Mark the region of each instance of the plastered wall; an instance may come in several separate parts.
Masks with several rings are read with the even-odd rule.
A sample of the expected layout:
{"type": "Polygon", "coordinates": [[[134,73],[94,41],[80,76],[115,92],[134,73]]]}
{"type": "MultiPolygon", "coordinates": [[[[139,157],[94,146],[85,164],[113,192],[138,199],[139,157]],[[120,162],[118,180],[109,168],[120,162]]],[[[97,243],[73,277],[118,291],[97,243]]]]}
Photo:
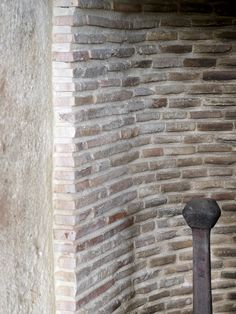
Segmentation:
{"type": "Polygon", "coordinates": [[[52,193],[51,184],[52,162],[52,130],[53,120],[51,98],[51,1],[41,0],[37,1],[29,0],[1,0],[0,7],[0,163],[0,285],[0,314],[54,314],[53,270],[51,237],[52,221],[52,193]]]}

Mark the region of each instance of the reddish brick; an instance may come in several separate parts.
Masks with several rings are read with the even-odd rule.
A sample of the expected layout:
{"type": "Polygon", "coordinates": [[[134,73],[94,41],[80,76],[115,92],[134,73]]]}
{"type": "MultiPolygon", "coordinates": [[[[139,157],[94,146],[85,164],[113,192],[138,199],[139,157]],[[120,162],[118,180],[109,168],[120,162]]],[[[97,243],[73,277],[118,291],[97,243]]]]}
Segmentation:
{"type": "Polygon", "coordinates": [[[118,221],[119,220],[124,219],[127,215],[127,213],[123,211],[121,212],[120,212],[111,216],[109,216],[109,224],[111,224],[118,221]]]}
{"type": "Polygon", "coordinates": [[[147,158],[148,157],[162,156],[163,154],[163,148],[148,148],[146,149],[145,149],[142,151],[143,157],[147,158]]]}

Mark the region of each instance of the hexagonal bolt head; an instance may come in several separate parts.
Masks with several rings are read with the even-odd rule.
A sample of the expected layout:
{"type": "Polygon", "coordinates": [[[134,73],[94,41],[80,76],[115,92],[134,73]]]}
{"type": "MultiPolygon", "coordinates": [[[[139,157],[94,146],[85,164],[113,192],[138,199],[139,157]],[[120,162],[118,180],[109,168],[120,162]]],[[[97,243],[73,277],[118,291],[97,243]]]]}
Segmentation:
{"type": "Polygon", "coordinates": [[[204,229],[209,229],[213,228],[216,223],[221,215],[221,211],[216,201],[212,199],[208,198],[201,198],[197,199],[194,199],[187,203],[183,210],[183,215],[187,223],[191,228],[204,229]]]}

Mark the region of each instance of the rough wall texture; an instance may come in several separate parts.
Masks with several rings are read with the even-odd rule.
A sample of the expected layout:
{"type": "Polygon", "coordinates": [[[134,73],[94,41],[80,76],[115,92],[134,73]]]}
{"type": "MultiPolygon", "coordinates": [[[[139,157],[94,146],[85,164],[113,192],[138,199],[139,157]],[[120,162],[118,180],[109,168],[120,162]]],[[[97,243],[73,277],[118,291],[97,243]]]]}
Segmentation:
{"type": "Polygon", "coordinates": [[[0,129],[0,167],[1,171],[0,196],[0,285],[1,289],[0,298],[0,312],[5,314],[24,314],[28,313],[41,314],[52,314],[54,310],[54,304],[52,259],[52,201],[51,196],[52,148],[52,116],[51,93],[51,6],[50,1],[17,0],[17,1],[1,0],[0,7],[0,129]]]}
{"type": "Polygon", "coordinates": [[[223,210],[221,219],[215,228],[212,243],[214,313],[235,313],[236,224],[235,185],[235,157],[236,49],[235,8],[234,1],[148,1],[56,0],[54,11],[54,102],[56,117],[55,160],[54,184],[55,194],[55,242],[57,313],[156,313],[183,314],[191,313],[192,302],[191,271],[191,239],[190,232],[181,215],[183,204],[192,197],[205,196],[217,199],[223,210]]]}

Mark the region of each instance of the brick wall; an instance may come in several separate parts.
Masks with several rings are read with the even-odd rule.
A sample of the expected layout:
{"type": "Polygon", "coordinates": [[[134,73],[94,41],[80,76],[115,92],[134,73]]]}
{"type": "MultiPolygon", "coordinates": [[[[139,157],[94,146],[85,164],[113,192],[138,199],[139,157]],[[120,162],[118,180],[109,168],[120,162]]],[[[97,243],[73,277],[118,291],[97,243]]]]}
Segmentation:
{"type": "Polygon", "coordinates": [[[54,0],[53,58],[55,126],[54,204],[55,214],[54,242],[57,313],[101,313],[105,314],[150,313],[185,314],[191,313],[192,304],[191,269],[191,234],[182,217],[181,212],[186,202],[195,196],[216,198],[222,208],[222,216],[213,233],[212,250],[214,313],[235,313],[236,236],[235,169],[236,65],[236,54],[235,3],[227,1],[152,1],[54,0]]]}

